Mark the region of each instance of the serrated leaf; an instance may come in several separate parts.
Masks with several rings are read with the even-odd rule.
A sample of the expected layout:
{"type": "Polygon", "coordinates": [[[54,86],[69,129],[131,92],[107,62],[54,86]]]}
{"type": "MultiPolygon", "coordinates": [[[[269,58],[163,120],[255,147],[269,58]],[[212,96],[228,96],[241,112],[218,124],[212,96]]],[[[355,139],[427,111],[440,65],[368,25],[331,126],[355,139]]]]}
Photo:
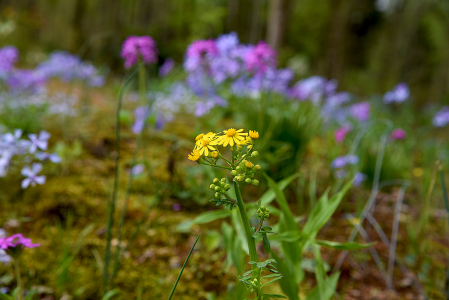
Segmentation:
{"type": "Polygon", "coordinates": [[[242,277],[247,276],[253,272],[253,268],[252,270],[248,271],[241,275],[242,277]]]}

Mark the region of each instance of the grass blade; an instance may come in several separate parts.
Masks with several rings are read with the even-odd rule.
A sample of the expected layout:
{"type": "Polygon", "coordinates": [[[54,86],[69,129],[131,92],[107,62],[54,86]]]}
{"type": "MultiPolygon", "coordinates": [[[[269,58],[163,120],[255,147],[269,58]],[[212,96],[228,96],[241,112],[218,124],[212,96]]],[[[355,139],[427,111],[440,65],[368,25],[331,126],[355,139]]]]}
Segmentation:
{"type": "Polygon", "coordinates": [[[180,279],[184,269],[189,259],[191,254],[193,251],[194,247],[195,247],[198,240],[200,236],[199,234],[189,253],[184,263],[176,281],[170,295],[168,299],[169,300],[171,299],[174,293],[178,283],[180,279]]]}

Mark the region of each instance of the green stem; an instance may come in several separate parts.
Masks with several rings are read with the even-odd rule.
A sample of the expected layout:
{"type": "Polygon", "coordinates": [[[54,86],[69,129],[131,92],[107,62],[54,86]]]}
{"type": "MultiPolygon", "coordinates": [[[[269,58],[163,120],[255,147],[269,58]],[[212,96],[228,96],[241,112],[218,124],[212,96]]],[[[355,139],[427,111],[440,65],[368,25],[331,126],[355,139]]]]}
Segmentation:
{"type": "Polygon", "coordinates": [[[139,90],[140,100],[143,102],[145,100],[146,86],[145,87],[146,79],[146,72],[145,68],[143,64],[142,58],[139,55],[139,64],[141,65],[139,69],[139,90]]]}
{"type": "MultiPolygon", "coordinates": [[[[247,239],[248,247],[249,248],[250,260],[253,261],[258,262],[257,251],[256,252],[255,240],[252,236],[251,227],[249,221],[248,216],[246,212],[244,203],[241,194],[238,183],[234,181],[234,188],[237,199],[237,205],[238,205],[241,217],[244,227],[247,239]]],[[[252,269],[254,270],[258,270],[256,265],[252,263],[252,269]]],[[[259,277],[257,272],[255,277],[259,277]]]]}
{"type": "Polygon", "coordinates": [[[232,168],[218,165],[208,164],[204,164],[206,165],[219,168],[230,170],[232,170],[232,168]]]}
{"type": "Polygon", "coordinates": [[[17,258],[14,259],[15,272],[18,290],[18,300],[22,300],[23,298],[23,296],[22,283],[20,274],[19,259],[17,258]]]}

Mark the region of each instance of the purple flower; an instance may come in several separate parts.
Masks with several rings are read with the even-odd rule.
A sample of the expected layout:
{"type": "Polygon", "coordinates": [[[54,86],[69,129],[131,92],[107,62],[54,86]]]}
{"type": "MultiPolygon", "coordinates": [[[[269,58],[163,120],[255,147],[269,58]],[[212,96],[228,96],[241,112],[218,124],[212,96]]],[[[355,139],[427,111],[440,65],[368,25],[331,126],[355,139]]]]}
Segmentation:
{"type": "Polygon", "coordinates": [[[136,164],[131,170],[131,174],[135,176],[138,175],[142,174],[145,169],[145,166],[142,164],[136,164]]]}
{"type": "Polygon", "coordinates": [[[29,134],[28,136],[31,142],[31,144],[29,150],[29,151],[32,155],[37,149],[38,148],[45,151],[47,149],[48,143],[48,139],[49,139],[51,135],[47,131],[43,130],[39,133],[38,137],[37,134],[29,134]]]}
{"type": "Polygon", "coordinates": [[[370,104],[367,102],[363,102],[352,105],[350,108],[350,113],[353,118],[359,121],[365,121],[369,119],[370,115],[370,104]]]}
{"type": "Polygon", "coordinates": [[[6,83],[13,93],[17,93],[26,92],[35,93],[42,92],[47,79],[40,73],[33,70],[13,70],[6,79],[6,83]]]}
{"type": "Polygon", "coordinates": [[[55,153],[50,154],[45,152],[37,152],[36,155],[37,159],[42,160],[40,161],[49,160],[54,163],[59,163],[61,162],[61,158],[55,153]]]}
{"type": "Polygon", "coordinates": [[[231,33],[222,35],[220,36],[215,40],[216,46],[219,50],[221,54],[227,54],[237,47],[239,43],[239,40],[237,34],[238,33],[232,32],[231,33]]]}
{"type": "Polygon", "coordinates": [[[334,136],[335,136],[335,140],[339,143],[343,142],[343,141],[345,138],[346,134],[352,131],[352,127],[349,125],[347,124],[343,126],[335,131],[334,136]]]}
{"type": "Polygon", "coordinates": [[[23,248],[33,248],[38,247],[41,245],[39,244],[33,244],[30,238],[25,238],[22,234],[18,233],[13,235],[9,237],[4,237],[0,238],[0,248],[4,250],[9,250],[12,248],[20,247],[23,248]]]}
{"type": "Polygon", "coordinates": [[[189,72],[194,71],[198,69],[206,69],[208,72],[210,62],[214,58],[220,54],[214,40],[198,40],[189,45],[186,51],[186,58],[184,64],[184,69],[189,72]]]}
{"type": "Polygon", "coordinates": [[[442,127],[446,126],[449,122],[449,106],[444,106],[440,111],[436,112],[436,113],[433,119],[433,126],[438,127],[442,127]]]}
{"type": "Polygon", "coordinates": [[[333,169],[337,169],[345,167],[347,165],[352,165],[357,164],[359,160],[358,156],[354,155],[348,155],[344,156],[341,156],[336,158],[332,161],[331,166],[333,169]]]}
{"type": "MultiPolygon", "coordinates": [[[[6,253],[3,249],[0,249],[0,263],[8,264],[11,261],[11,257],[8,255],[6,253]]],[[[6,237],[6,231],[4,229],[0,228],[0,239],[6,237]]]]}
{"type": "Polygon", "coordinates": [[[174,68],[175,64],[174,60],[170,58],[167,58],[162,65],[159,70],[159,76],[164,77],[168,75],[171,71],[174,68]]]}
{"type": "Polygon", "coordinates": [[[384,102],[386,103],[390,103],[394,102],[401,103],[408,99],[410,95],[410,92],[408,87],[406,83],[399,83],[399,84],[395,86],[393,90],[386,93],[385,92],[384,98],[384,102]]]}
{"type": "Polygon", "coordinates": [[[245,61],[246,67],[248,71],[255,73],[265,73],[268,68],[275,68],[277,64],[277,52],[267,44],[263,41],[260,41],[253,49],[246,54],[245,61]]]}
{"type": "Polygon", "coordinates": [[[173,211],[180,211],[181,209],[181,205],[178,203],[174,203],[172,207],[173,211]]]}
{"type": "Polygon", "coordinates": [[[17,62],[18,56],[18,49],[12,46],[7,46],[0,49],[0,78],[3,77],[2,74],[10,72],[13,68],[15,63],[17,62]]]}
{"type": "Polygon", "coordinates": [[[144,128],[145,122],[149,115],[150,111],[148,107],[146,106],[140,106],[135,109],[134,113],[135,117],[135,121],[132,127],[132,132],[135,134],[139,134],[144,128]]]}
{"type": "Polygon", "coordinates": [[[366,175],[362,173],[358,172],[355,175],[353,182],[353,186],[359,186],[365,179],[366,181],[366,175]]]}
{"type": "Polygon", "coordinates": [[[150,64],[157,61],[158,57],[157,56],[158,52],[155,41],[149,36],[129,36],[125,41],[122,46],[121,57],[125,59],[125,68],[129,69],[133,65],[137,63],[140,56],[145,64],[150,64]]]}
{"type": "Polygon", "coordinates": [[[308,78],[300,80],[290,89],[289,93],[290,97],[295,98],[299,100],[305,100],[309,99],[315,104],[319,104],[322,100],[325,95],[326,91],[325,87],[327,82],[325,78],[318,76],[313,76],[308,78]]]}
{"type": "Polygon", "coordinates": [[[27,167],[27,166],[22,169],[21,172],[22,175],[28,177],[23,180],[21,185],[23,190],[29,186],[30,185],[35,187],[36,183],[41,185],[45,183],[46,179],[47,178],[43,175],[39,176],[36,174],[39,173],[42,169],[42,164],[38,163],[33,163],[32,168],[27,167]]]}
{"type": "Polygon", "coordinates": [[[395,129],[391,134],[390,136],[392,140],[398,140],[405,139],[406,135],[406,134],[405,130],[401,129],[395,129]]]}

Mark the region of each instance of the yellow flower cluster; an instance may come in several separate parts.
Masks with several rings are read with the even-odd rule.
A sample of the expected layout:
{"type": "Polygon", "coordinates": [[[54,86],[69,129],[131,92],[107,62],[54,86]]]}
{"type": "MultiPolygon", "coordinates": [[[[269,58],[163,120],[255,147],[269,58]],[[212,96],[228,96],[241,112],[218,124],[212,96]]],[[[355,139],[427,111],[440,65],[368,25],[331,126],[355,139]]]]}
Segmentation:
{"type": "Polygon", "coordinates": [[[219,154],[216,147],[219,146],[227,147],[228,145],[231,147],[236,146],[241,147],[247,144],[252,144],[252,140],[255,140],[259,138],[259,133],[256,131],[249,131],[249,133],[244,133],[242,128],[238,130],[231,128],[223,131],[223,134],[210,132],[206,134],[201,134],[196,137],[195,146],[193,151],[188,157],[188,159],[194,161],[198,161],[203,155],[207,157],[218,158],[219,154]]]}

